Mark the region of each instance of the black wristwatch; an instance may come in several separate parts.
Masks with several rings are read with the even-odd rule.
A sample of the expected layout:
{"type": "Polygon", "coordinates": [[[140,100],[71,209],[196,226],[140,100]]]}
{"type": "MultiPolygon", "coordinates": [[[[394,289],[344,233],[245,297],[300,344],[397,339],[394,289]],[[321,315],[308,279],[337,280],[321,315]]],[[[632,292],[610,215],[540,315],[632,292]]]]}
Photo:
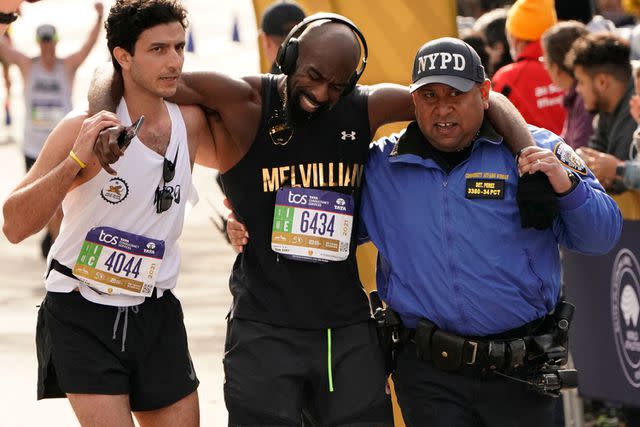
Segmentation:
{"type": "Polygon", "coordinates": [[[626,168],[626,163],[622,163],[621,165],[617,166],[615,172],[617,177],[623,178],[625,174],[626,168]]]}
{"type": "Polygon", "coordinates": [[[6,13],[4,12],[0,12],[0,24],[10,24],[14,22],[18,17],[18,14],[14,12],[6,13]]]}
{"type": "Polygon", "coordinates": [[[579,184],[581,179],[577,177],[573,172],[567,171],[567,174],[571,182],[571,187],[566,191],[562,193],[556,193],[557,198],[558,197],[562,197],[567,195],[573,191],[579,184]]]}

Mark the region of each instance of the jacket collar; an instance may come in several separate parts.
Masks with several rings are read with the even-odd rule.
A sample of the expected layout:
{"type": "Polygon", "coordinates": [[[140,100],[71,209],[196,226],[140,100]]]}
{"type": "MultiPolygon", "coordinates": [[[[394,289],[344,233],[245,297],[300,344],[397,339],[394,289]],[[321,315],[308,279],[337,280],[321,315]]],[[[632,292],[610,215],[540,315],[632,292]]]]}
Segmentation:
{"type": "MultiPolygon", "coordinates": [[[[424,136],[420,130],[416,121],[412,121],[407,127],[405,132],[399,138],[396,144],[391,151],[389,155],[391,161],[395,161],[394,158],[400,159],[406,155],[410,155],[417,156],[423,159],[428,159],[432,158],[432,154],[436,149],[424,136]]],[[[476,142],[486,142],[497,145],[502,143],[503,138],[495,130],[486,116],[472,143],[475,147],[476,142]]]]}
{"type": "Polygon", "coordinates": [[[523,60],[532,60],[539,61],[543,54],[540,41],[536,40],[529,43],[524,48],[517,57],[516,62],[523,60]]]}
{"type": "Polygon", "coordinates": [[[621,109],[628,108],[629,102],[635,90],[634,83],[633,79],[631,79],[623,95],[616,106],[614,110],[611,114],[611,116],[616,117],[621,113],[621,109]]]}

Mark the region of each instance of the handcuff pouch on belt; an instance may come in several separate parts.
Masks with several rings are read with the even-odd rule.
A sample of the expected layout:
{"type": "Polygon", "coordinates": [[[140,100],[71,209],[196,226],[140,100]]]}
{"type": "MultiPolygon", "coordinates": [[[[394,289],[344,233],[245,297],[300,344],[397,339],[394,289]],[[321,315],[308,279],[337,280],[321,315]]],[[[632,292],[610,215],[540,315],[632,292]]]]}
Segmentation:
{"type": "Polygon", "coordinates": [[[475,363],[475,359],[477,354],[477,346],[467,342],[464,338],[439,330],[435,324],[425,319],[418,320],[414,338],[418,360],[431,361],[440,369],[447,371],[453,371],[458,369],[467,363],[475,363]]]}

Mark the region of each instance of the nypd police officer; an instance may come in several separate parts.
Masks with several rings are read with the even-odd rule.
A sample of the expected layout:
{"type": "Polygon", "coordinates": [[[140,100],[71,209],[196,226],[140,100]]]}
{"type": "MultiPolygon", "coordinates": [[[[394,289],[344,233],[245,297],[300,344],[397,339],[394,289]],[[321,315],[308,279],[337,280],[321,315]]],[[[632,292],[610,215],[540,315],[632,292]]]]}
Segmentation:
{"type": "Polygon", "coordinates": [[[530,127],[537,146],[522,151],[517,162],[484,116],[489,103],[490,81],[485,79],[479,56],[463,41],[444,37],[423,45],[415,57],[411,90],[417,118],[401,133],[375,142],[366,167],[361,209],[362,232],[379,248],[377,279],[380,295],[399,315],[404,325],[404,343],[397,357],[394,383],[405,420],[409,426],[476,426],[549,425],[553,416],[554,399],[531,390],[532,378],[563,379],[542,369],[565,362],[567,335],[558,333],[559,315],[560,274],[559,245],[585,254],[604,254],[619,240],[622,221],[619,209],[573,150],[554,134],[544,129],[530,127]],[[522,228],[516,193],[519,174],[537,174],[545,174],[554,192],[558,214],[550,229],[522,228]]]}

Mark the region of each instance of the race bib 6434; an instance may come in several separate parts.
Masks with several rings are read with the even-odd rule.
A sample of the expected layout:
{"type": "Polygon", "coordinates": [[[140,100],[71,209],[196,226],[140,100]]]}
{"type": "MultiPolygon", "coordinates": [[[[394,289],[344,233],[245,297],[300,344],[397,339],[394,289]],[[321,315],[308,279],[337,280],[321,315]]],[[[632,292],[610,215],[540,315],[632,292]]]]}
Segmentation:
{"type": "Polygon", "coordinates": [[[348,258],[353,224],[354,202],[352,196],[334,192],[312,189],[283,187],[277,191],[272,232],[271,246],[274,251],[288,258],[316,262],[340,261],[348,258]]]}

